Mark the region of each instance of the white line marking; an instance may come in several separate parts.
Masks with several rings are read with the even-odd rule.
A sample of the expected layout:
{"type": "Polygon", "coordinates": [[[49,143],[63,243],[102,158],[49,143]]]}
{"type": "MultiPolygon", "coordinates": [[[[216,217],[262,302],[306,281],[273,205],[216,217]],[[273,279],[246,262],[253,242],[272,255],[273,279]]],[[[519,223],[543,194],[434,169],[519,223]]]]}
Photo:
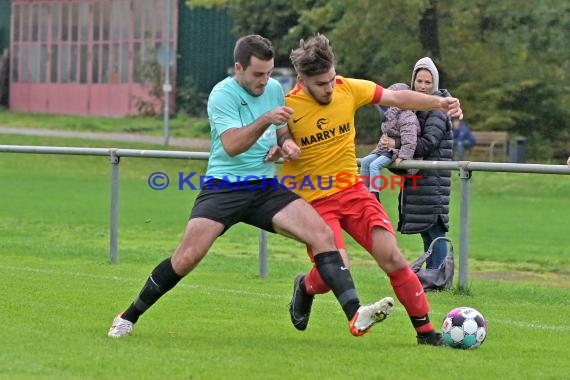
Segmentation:
{"type": "MultiPolygon", "coordinates": [[[[140,283],[142,279],[137,279],[125,277],[96,275],[80,272],[69,272],[52,270],[39,268],[6,266],[0,265],[0,269],[14,271],[41,273],[52,275],[78,277],[117,281],[128,281],[140,283]]],[[[237,295],[263,297],[266,298],[278,298],[289,299],[291,295],[282,295],[240,290],[223,288],[219,288],[193,284],[187,284],[181,283],[176,286],[191,289],[197,289],[201,291],[208,292],[224,293],[237,295]]],[[[570,326],[560,325],[546,325],[541,323],[537,323],[509,320],[491,319],[487,318],[487,323],[515,326],[526,329],[535,329],[557,331],[570,331],[570,326]]],[[[319,302],[332,303],[336,303],[336,300],[319,300],[319,302]]],[[[397,310],[404,311],[403,307],[396,307],[397,310]]],[[[436,326],[436,322],[432,321],[436,326]]],[[[432,309],[432,313],[435,311],[432,309]]]]}
{"type": "MultiPolygon", "coordinates": [[[[536,329],[542,330],[561,331],[570,331],[570,326],[558,325],[547,325],[540,323],[525,322],[521,321],[509,320],[497,320],[493,319],[492,322],[493,324],[497,323],[503,325],[520,327],[520,328],[537,330],[536,329]]],[[[490,322],[487,320],[488,324],[490,322]]]]}

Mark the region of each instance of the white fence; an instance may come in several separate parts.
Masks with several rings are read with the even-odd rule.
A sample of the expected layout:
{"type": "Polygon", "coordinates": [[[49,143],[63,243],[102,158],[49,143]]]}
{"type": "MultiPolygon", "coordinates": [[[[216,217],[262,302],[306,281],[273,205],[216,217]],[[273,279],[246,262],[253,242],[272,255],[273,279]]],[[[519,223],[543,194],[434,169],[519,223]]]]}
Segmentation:
{"type": "MultiPolygon", "coordinates": [[[[405,169],[413,168],[424,169],[441,169],[459,171],[461,184],[459,247],[459,271],[458,278],[460,287],[466,289],[468,282],[469,201],[470,193],[470,180],[473,171],[551,174],[570,175],[570,168],[564,165],[525,164],[458,161],[405,161],[398,167],[405,169]]],[[[118,218],[119,186],[119,166],[121,157],[183,159],[207,160],[210,154],[206,152],[198,152],[102,148],[59,147],[47,146],[34,146],[0,145],[0,152],[13,153],[55,154],[66,155],[109,156],[111,165],[111,176],[110,241],[110,258],[112,263],[116,263],[118,259],[118,218]]],[[[267,237],[265,231],[260,231],[259,246],[259,272],[261,277],[267,277],[267,237]]]]}

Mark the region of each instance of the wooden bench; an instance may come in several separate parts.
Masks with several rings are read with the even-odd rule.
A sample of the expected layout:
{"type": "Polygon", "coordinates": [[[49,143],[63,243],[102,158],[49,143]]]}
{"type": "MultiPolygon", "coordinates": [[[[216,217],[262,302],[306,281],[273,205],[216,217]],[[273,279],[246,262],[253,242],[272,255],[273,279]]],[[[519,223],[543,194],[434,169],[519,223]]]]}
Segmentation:
{"type": "Polygon", "coordinates": [[[476,140],[476,145],[466,151],[466,160],[488,159],[490,161],[502,160],[506,161],[508,156],[508,132],[504,131],[472,131],[473,134],[476,140]]]}

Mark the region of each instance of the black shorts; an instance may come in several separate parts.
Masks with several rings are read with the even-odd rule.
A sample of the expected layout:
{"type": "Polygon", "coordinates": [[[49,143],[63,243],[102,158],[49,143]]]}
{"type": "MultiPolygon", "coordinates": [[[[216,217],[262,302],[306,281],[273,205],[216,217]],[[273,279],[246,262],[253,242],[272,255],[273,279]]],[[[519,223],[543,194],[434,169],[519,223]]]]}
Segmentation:
{"type": "Polygon", "coordinates": [[[272,221],[274,215],[295,200],[299,199],[298,195],[280,185],[277,181],[253,181],[238,184],[221,181],[216,179],[206,183],[196,199],[189,218],[207,218],[222,223],[225,227],[222,233],[238,222],[243,222],[274,233],[272,221]]]}

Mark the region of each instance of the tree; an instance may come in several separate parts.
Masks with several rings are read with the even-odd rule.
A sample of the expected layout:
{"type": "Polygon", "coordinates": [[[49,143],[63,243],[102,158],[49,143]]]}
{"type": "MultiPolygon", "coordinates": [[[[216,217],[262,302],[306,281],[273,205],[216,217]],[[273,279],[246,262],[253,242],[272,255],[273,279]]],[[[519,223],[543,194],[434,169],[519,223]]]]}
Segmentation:
{"type": "Polygon", "coordinates": [[[439,41],[438,24],[438,8],[437,10],[438,0],[429,0],[428,4],[423,11],[420,11],[419,30],[419,37],[422,49],[426,56],[432,57],[432,59],[439,60],[441,56],[439,41]]]}
{"type": "MultiPolygon", "coordinates": [[[[475,130],[493,129],[507,130],[513,135],[520,134],[529,137],[532,151],[538,152],[540,144],[552,144],[554,154],[570,144],[570,132],[565,122],[570,116],[570,87],[568,78],[570,71],[570,51],[567,47],[570,27],[570,4],[565,0],[545,0],[538,2],[475,0],[467,2],[463,0],[337,0],[268,0],[264,2],[251,2],[243,0],[187,0],[193,3],[224,3],[231,11],[237,35],[248,33],[259,33],[271,38],[277,48],[277,64],[289,66],[288,56],[299,40],[319,32],[328,35],[337,56],[337,72],[342,75],[371,79],[387,86],[396,82],[409,83],[413,64],[423,56],[432,56],[440,71],[440,87],[450,89],[454,95],[460,98],[468,121],[475,130]]],[[[372,111],[360,123],[361,137],[376,138],[377,117],[372,111]]],[[[546,157],[551,153],[540,150],[546,157]]]]}
{"type": "Polygon", "coordinates": [[[449,5],[450,19],[454,20],[444,34],[444,45],[455,46],[455,52],[446,63],[455,68],[453,77],[455,95],[460,96],[471,124],[478,129],[490,129],[507,130],[513,135],[528,136],[532,151],[544,150],[539,145],[553,145],[552,154],[561,149],[556,146],[570,143],[569,131],[563,127],[568,119],[569,92],[567,79],[570,60],[568,49],[564,49],[566,31],[570,26],[570,6],[563,1],[554,0],[538,3],[509,1],[495,2],[480,0],[473,3],[458,2],[449,5]]]}

